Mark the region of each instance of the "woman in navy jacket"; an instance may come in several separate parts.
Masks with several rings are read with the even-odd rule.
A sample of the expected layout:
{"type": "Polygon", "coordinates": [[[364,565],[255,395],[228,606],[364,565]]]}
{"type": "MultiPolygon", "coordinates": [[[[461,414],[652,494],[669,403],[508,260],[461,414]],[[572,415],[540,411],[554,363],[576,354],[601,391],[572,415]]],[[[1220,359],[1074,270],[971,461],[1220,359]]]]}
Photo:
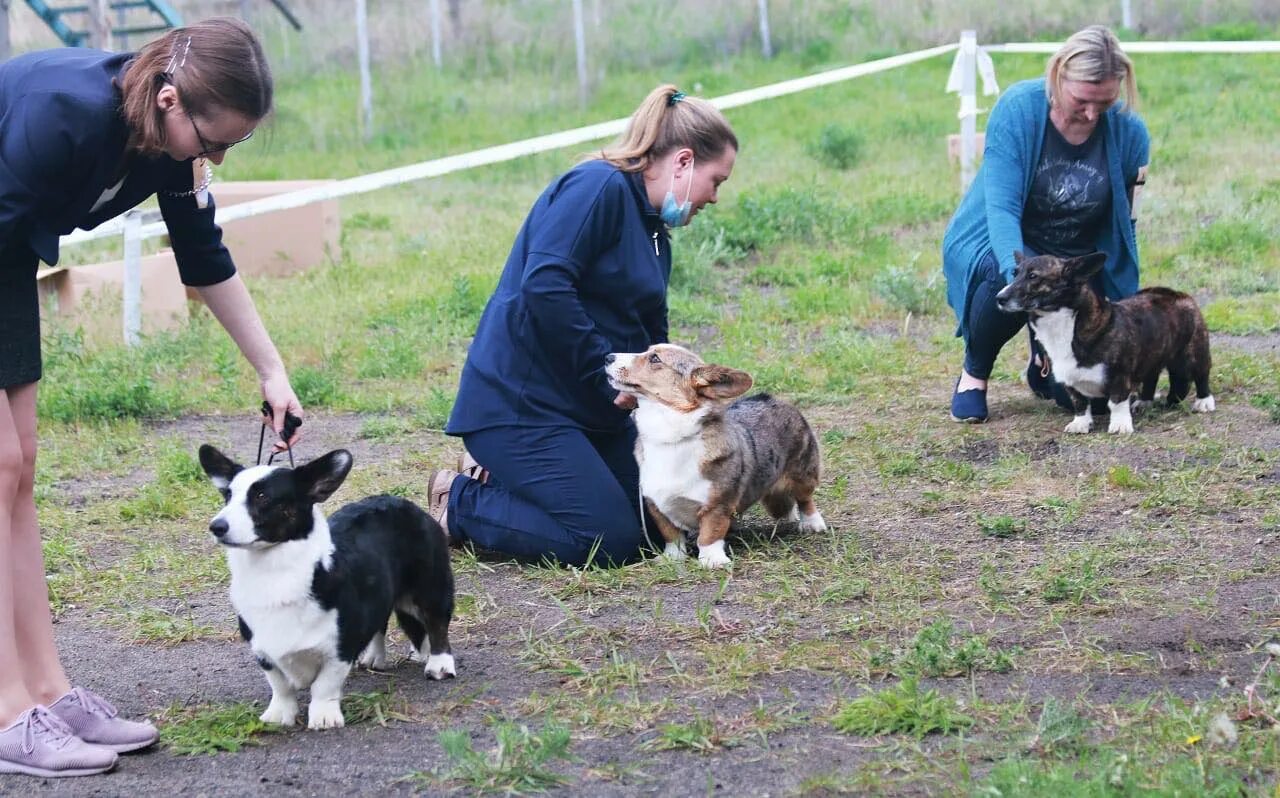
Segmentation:
{"type": "Polygon", "coordinates": [[[644,542],[638,495],[638,469],[634,459],[635,428],[629,414],[636,400],[610,388],[603,369],[609,352],[635,352],[667,340],[667,289],[672,262],[668,228],[685,224],[707,203],[715,203],[718,186],[730,177],[739,143],[723,115],[707,101],[687,96],[668,84],[653,90],[633,115],[620,141],[557,178],[537,200],[519,232],[495,292],[485,310],[467,357],[447,433],[460,436],[476,462],[463,474],[450,470],[437,471],[429,478],[430,510],[453,540],[515,555],[581,565],[594,555],[599,562],[621,563],[637,556],[644,542]]]}
{"type": "Polygon", "coordinates": [[[47,776],[80,775],[106,771],[115,765],[117,753],[145,747],[157,739],[153,726],[122,720],[105,700],[68,682],[55,648],[33,493],[36,446],[36,385],[42,374],[36,277],[38,262],[57,263],[59,236],[79,227],[91,228],[156,194],[183,281],[196,289],[258,373],[278,432],[287,413],[302,414],[282,363],[222,242],[208,189],[209,163],[220,164],[227,149],[248,138],[272,106],[272,78],[260,46],[250,28],[235,19],[217,19],[170,31],[134,55],[67,49],[30,53],[0,64],[0,675],[0,772],[47,776]]]}

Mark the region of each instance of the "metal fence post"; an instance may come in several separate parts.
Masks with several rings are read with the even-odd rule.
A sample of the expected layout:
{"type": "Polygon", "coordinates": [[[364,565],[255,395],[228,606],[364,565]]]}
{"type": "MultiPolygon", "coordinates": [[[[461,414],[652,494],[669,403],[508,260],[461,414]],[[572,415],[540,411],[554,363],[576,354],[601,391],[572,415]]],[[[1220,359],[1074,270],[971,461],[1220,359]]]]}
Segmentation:
{"type": "Polygon", "coordinates": [[[132,210],[125,214],[123,232],[123,261],[124,269],[122,295],[123,334],[126,345],[132,346],[138,343],[141,326],[141,243],[142,211],[132,210]]]}
{"type": "Polygon", "coordinates": [[[976,145],[976,119],[977,113],[976,84],[977,54],[976,31],[967,29],[961,33],[959,52],[961,63],[960,120],[960,138],[961,192],[967,190],[975,175],[976,145]]]}

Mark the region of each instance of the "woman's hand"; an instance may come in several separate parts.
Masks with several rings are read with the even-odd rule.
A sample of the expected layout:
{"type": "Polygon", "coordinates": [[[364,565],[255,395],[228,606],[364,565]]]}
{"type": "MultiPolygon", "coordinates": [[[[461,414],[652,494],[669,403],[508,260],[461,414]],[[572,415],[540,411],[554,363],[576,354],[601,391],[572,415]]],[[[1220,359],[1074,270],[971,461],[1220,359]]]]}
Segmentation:
{"type": "Polygon", "coordinates": [[[276,433],[275,450],[282,451],[295,445],[301,438],[300,428],[295,428],[292,436],[286,441],[280,439],[280,435],[283,431],[287,412],[301,421],[304,414],[299,401],[291,386],[286,374],[282,370],[263,379],[261,385],[262,395],[271,409],[271,424],[276,433]]]}
{"type": "Polygon", "coordinates": [[[619,393],[614,400],[614,405],[622,410],[628,411],[636,409],[638,403],[636,398],[633,394],[625,393],[619,393]]]}

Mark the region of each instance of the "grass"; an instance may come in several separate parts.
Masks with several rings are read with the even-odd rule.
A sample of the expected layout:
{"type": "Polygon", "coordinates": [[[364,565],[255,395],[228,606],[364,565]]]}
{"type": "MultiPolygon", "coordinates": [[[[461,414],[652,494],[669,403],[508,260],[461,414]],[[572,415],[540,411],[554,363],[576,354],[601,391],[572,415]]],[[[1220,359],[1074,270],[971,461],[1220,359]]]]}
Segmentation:
{"type": "MultiPolygon", "coordinates": [[[[670,334],[713,360],[750,369],[759,387],[798,403],[823,445],[824,477],[816,498],[832,531],[802,535],[748,511],[732,538],[732,575],[663,560],[614,569],[515,564],[465,550],[452,552],[459,597],[452,632],[460,678],[427,685],[418,667],[400,663],[395,678],[353,674],[343,707],[355,729],[330,736],[342,756],[415,725],[422,750],[411,783],[425,792],[701,793],[711,772],[726,792],[1018,795],[1271,794],[1280,778],[1276,734],[1262,717],[1240,721],[1234,746],[1207,742],[1213,717],[1238,714],[1276,622],[1280,390],[1273,293],[1280,276],[1280,164],[1274,157],[1280,77],[1263,56],[1136,55],[1145,118],[1153,135],[1153,166],[1139,231],[1144,282],[1189,290],[1201,301],[1213,335],[1215,414],[1157,407],[1137,418],[1134,437],[1063,434],[1066,417],[1022,387],[1025,339],[1005,347],[992,378],[990,424],[953,425],[944,411],[962,355],[939,275],[938,243],[957,198],[943,137],[955,129],[955,98],[944,94],[946,58],[729,112],[744,149],[719,204],[676,233],[670,334]]],[[[123,351],[56,324],[47,328],[37,493],[52,600],[63,630],[126,640],[141,663],[162,646],[216,654],[228,667],[256,670],[235,635],[224,562],[203,530],[220,499],[194,466],[194,448],[207,440],[249,462],[257,439],[257,379],[205,310],[185,328],[123,351]]],[[[459,443],[442,436],[467,346],[524,213],[549,179],[573,163],[577,150],[543,155],[343,200],[342,257],[294,277],[248,280],[309,414],[301,459],[342,445],[356,451],[356,469],[327,508],[380,491],[424,501],[426,472],[454,461],[459,443]]],[[[380,133],[365,147],[350,123],[354,82],[295,53],[282,67],[276,130],[230,157],[219,178],[339,177],[622,115],[660,78],[717,94],[771,82],[951,29],[955,9],[909,4],[888,28],[853,6],[772,3],[781,41],[806,42],[765,63],[745,45],[732,52],[700,49],[704,30],[727,30],[713,2],[702,25],[626,42],[582,109],[568,72],[505,71],[502,53],[480,63],[472,49],[486,24],[518,43],[540,3],[504,4],[499,20],[465,26],[443,74],[413,59],[378,64],[380,133]]],[[[160,719],[172,753],[230,752],[243,745],[284,746],[261,730],[249,705],[167,709],[160,719]]],[[[1038,2],[1020,14],[990,14],[981,38],[1049,36],[1074,24],[1075,5],[1038,2]]],[[[994,54],[1001,85],[1040,73],[1041,57],[994,54]]],[[[1229,11],[1166,3],[1153,26],[1229,11]]],[[[527,57],[556,70],[557,44],[531,43],[527,57]]],[[[623,25],[620,4],[601,4],[606,25],[623,25]]],[[[1273,704],[1280,689],[1269,672],[1258,689],[1273,704]]],[[[673,19],[675,4],[657,3],[653,20],[673,19]]]]}
{"type": "Polygon", "coordinates": [[[888,734],[907,734],[919,738],[934,732],[945,734],[956,733],[973,725],[973,719],[962,712],[955,700],[940,694],[935,690],[922,689],[916,678],[906,678],[895,686],[854,699],[841,706],[831,720],[832,724],[841,733],[865,736],[888,734]]]}
{"type": "Polygon", "coordinates": [[[409,777],[414,781],[426,784],[443,784],[483,793],[519,793],[544,790],[569,784],[569,778],[549,768],[558,760],[572,759],[569,750],[571,736],[568,729],[554,724],[548,724],[537,730],[511,723],[500,722],[493,729],[495,747],[487,751],[477,751],[467,730],[451,730],[439,733],[439,743],[449,760],[449,765],[432,774],[420,773],[409,777]]]}
{"type": "Polygon", "coordinates": [[[169,708],[159,719],[161,742],[167,749],[180,756],[207,755],[222,752],[236,752],[248,745],[259,745],[261,736],[273,728],[257,719],[262,710],[247,702],[228,705],[186,708],[175,706],[169,708]]]}

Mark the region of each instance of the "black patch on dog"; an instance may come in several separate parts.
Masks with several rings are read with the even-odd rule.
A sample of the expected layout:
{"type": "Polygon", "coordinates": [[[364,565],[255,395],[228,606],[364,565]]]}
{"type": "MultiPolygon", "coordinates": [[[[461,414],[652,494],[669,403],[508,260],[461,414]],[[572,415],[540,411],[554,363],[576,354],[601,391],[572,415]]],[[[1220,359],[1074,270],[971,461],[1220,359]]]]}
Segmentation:
{"type": "Polygon", "coordinates": [[[454,586],[445,533],[419,506],[403,498],[383,495],[348,504],[329,518],[330,532],[335,548],[330,569],[317,562],[312,582],[312,594],[320,607],[338,610],[338,656],[345,661],[354,661],[377,632],[384,632],[393,608],[400,626],[417,650],[423,651],[423,638],[428,637],[431,654],[451,653],[447,633],[454,606],[454,586]]]}

